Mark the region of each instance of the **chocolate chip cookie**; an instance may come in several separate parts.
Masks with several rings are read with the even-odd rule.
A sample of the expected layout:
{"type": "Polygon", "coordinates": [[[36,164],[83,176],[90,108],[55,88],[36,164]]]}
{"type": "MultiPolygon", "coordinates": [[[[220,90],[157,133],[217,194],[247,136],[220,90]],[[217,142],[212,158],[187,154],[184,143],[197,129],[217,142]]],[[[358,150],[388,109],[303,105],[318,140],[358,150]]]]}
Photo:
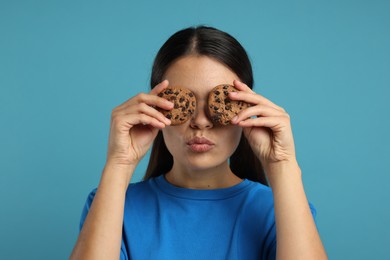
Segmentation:
{"type": "Polygon", "coordinates": [[[194,93],[188,89],[180,87],[168,87],[158,94],[159,97],[162,97],[174,103],[174,108],[171,110],[165,110],[157,108],[165,117],[171,120],[171,125],[179,125],[185,122],[190,119],[194,112],[196,107],[196,99],[194,93]]]}
{"type": "Polygon", "coordinates": [[[242,101],[236,101],[228,99],[228,93],[238,91],[234,86],[225,84],[223,85],[219,85],[212,89],[209,94],[208,101],[208,111],[211,119],[214,123],[222,125],[226,125],[230,124],[231,119],[236,115],[242,110],[250,106],[251,105],[247,103],[242,101]]]}

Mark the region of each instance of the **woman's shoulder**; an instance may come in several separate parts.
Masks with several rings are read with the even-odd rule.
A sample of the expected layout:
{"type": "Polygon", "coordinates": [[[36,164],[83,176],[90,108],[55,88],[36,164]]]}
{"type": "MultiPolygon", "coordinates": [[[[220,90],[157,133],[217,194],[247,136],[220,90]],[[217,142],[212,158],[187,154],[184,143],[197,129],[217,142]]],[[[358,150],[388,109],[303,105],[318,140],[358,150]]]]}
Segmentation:
{"type": "Polygon", "coordinates": [[[256,197],[260,196],[261,197],[269,198],[273,198],[272,190],[271,187],[261,183],[249,180],[244,180],[246,181],[251,185],[248,185],[248,192],[254,196],[256,197]]]}
{"type": "Polygon", "coordinates": [[[151,179],[137,181],[130,183],[127,189],[126,194],[126,199],[131,198],[136,198],[140,197],[144,199],[149,196],[155,196],[157,191],[156,192],[155,178],[149,178],[151,179]]]}
{"type": "MultiPolygon", "coordinates": [[[[268,209],[273,211],[274,209],[274,198],[272,190],[272,188],[263,184],[256,182],[252,181],[248,181],[251,182],[251,187],[248,193],[248,196],[253,203],[255,203],[251,205],[258,205],[260,202],[263,206],[267,206],[266,207],[262,207],[262,209],[266,208],[268,205],[268,209]]],[[[309,201],[309,206],[313,217],[316,217],[317,213],[316,208],[313,203],[309,201]]],[[[254,209],[258,209],[260,208],[254,207],[254,209]]]]}

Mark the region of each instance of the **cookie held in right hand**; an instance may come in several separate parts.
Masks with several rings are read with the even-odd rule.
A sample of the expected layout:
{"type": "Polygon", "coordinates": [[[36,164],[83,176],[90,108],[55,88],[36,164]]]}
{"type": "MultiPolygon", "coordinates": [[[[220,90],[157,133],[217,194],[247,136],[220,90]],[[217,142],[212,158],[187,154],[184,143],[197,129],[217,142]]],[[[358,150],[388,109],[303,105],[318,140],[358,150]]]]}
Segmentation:
{"type": "Polygon", "coordinates": [[[213,122],[217,124],[224,125],[229,125],[232,118],[238,114],[242,110],[251,106],[250,104],[242,101],[236,101],[228,99],[228,94],[231,92],[235,92],[238,90],[234,86],[225,84],[221,85],[217,85],[209,94],[208,101],[208,109],[210,117],[213,122]]]}
{"type": "Polygon", "coordinates": [[[174,108],[172,110],[168,110],[158,109],[165,117],[171,120],[171,125],[179,125],[184,123],[191,118],[195,110],[196,106],[196,99],[194,93],[188,89],[179,87],[168,87],[158,94],[158,96],[166,99],[174,104],[174,108]]]}

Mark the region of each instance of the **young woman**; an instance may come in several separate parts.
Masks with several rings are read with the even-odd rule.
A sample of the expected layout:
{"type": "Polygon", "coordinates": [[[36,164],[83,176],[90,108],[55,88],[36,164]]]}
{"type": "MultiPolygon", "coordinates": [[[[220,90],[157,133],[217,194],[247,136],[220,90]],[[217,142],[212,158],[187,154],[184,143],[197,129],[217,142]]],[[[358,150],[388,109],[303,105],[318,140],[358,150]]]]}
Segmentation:
{"type": "Polygon", "coordinates": [[[315,210],[307,201],[302,182],[300,169],[296,159],[294,145],[289,116],[284,109],[252,90],[253,80],[251,64],[243,47],[229,34],[211,27],[198,27],[181,30],[168,39],[156,56],[151,77],[152,91],[138,94],[113,110],[112,115],[107,159],[98,188],[90,193],[83,213],[80,234],[70,259],[288,259],[327,259],[313,217],[315,210]],[[215,125],[207,114],[207,98],[211,89],[220,84],[233,84],[238,91],[229,95],[229,99],[244,101],[253,105],[239,113],[228,126],[215,125]],[[169,86],[179,86],[187,88],[195,94],[197,103],[193,117],[183,124],[174,126],[156,108],[168,110],[174,108],[172,103],[157,95],[169,86]],[[146,175],[142,182],[128,185],[137,165],[151,146],[153,147],[146,175]]]}

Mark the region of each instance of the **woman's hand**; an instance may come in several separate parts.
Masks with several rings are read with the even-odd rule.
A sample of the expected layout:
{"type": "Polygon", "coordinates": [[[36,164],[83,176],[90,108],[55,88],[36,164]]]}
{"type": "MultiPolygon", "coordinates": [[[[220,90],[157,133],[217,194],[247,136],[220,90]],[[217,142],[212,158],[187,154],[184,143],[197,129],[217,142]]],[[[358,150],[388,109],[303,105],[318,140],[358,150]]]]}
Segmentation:
{"type": "Polygon", "coordinates": [[[251,90],[247,85],[238,81],[234,81],[234,86],[240,91],[228,94],[231,100],[241,100],[252,104],[252,106],[240,112],[231,122],[243,127],[244,134],[249,142],[255,154],[260,160],[264,168],[272,164],[287,162],[296,162],[294,143],[290,120],[289,116],[284,109],[276,105],[267,99],[251,90]]]}
{"type": "Polygon", "coordinates": [[[150,147],[159,130],[172,122],[154,108],[159,107],[163,109],[169,110],[173,108],[173,103],[157,96],[157,94],[166,88],[169,83],[165,80],[156,86],[149,94],[141,93],[133,97],[114,109],[112,110],[109,141],[107,159],[107,163],[119,165],[132,166],[137,165],[150,147]]]}

